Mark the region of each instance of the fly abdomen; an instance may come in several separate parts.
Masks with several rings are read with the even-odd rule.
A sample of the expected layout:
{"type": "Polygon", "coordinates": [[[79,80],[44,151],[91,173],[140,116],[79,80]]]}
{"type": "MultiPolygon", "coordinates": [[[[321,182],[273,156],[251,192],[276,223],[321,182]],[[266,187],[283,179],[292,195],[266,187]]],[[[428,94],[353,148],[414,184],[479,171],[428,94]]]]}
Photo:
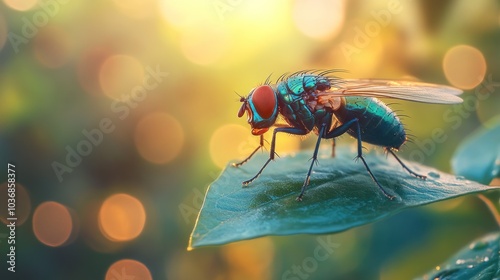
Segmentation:
{"type": "MultiPolygon", "coordinates": [[[[389,147],[398,149],[406,140],[406,134],[403,126],[401,122],[394,112],[382,102],[375,98],[359,97],[349,96],[345,98],[345,104],[334,113],[340,121],[344,123],[352,119],[357,118],[361,129],[361,139],[365,142],[380,146],[389,147]]],[[[356,138],[356,131],[352,128],[347,132],[356,138]]]]}

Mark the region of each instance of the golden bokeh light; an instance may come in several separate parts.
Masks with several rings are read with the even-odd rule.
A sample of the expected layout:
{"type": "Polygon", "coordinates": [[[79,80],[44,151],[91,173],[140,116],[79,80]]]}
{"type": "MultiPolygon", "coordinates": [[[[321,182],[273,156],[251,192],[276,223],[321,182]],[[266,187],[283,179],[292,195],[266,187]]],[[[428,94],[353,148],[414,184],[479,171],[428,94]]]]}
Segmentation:
{"type": "Polygon", "coordinates": [[[234,124],[228,124],[218,128],[212,135],[209,144],[209,149],[212,160],[217,167],[224,168],[230,160],[242,159],[250,154],[259,144],[259,137],[253,136],[250,132],[250,128],[234,124]]]}
{"type": "Polygon", "coordinates": [[[151,15],[156,3],[152,0],[125,0],[127,1],[119,0],[113,0],[115,4],[122,13],[132,18],[136,19],[140,19],[145,18],[151,15]]]}
{"type": "Polygon", "coordinates": [[[99,79],[102,91],[109,97],[116,99],[124,98],[130,95],[133,88],[137,86],[141,86],[143,84],[144,74],[144,69],[140,61],[133,57],[128,55],[121,55],[113,55],[107,58],[101,66],[99,73],[99,79]]]}
{"type": "MultiPolygon", "coordinates": [[[[27,190],[24,186],[16,182],[15,187],[15,209],[16,225],[19,226],[25,223],[28,218],[30,214],[31,208],[31,200],[27,190]]],[[[0,185],[0,201],[5,202],[5,207],[0,207],[0,219],[3,223],[7,224],[10,222],[6,219],[11,216],[8,215],[8,209],[7,205],[8,201],[11,197],[8,196],[8,183],[6,182],[0,185]]]]}
{"type": "Polygon", "coordinates": [[[22,11],[26,11],[33,8],[38,2],[38,0],[4,0],[4,3],[9,7],[15,10],[22,11]]]}
{"type": "Polygon", "coordinates": [[[485,59],[482,53],[477,49],[471,46],[465,45],[459,45],[448,50],[443,59],[443,70],[448,81],[454,86],[463,89],[472,89],[481,83],[485,76],[487,68],[485,59]]]}
{"type": "Polygon", "coordinates": [[[218,60],[225,52],[229,43],[226,32],[222,25],[211,24],[208,22],[199,22],[194,27],[186,29],[183,33],[180,42],[182,51],[188,60],[196,64],[205,65],[212,63],[218,60]]]}
{"type": "Polygon", "coordinates": [[[105,280],[129,279],[146,280],[151,280],[153,279],[149,270],[144,264],[138,261],[130,259],[124,259],[116,262],[111,265],[108,269],[105,276],[105,280]]]}
{"type": "Polygon", "coordinates": [[[274,245],[269,237],[254,239],[236,243],[232,243],[222,247],[222,254],[225,260],[231,267],[229,279],[271,279],[271,265],[273,261],[275,253],[274,245]]]}
{"type": "Polygon", "coordinates": [[[489,185],[492,186],[500,186],[500,178],[494,178],[490,183],[489,185]]]}
{"type": "Polygon", "coordinates": [[[228,6],[221,5],[221,9],[216,11],[216,23],[224,26],[224,30],[228,35],[228,42],[225,53],[215,65],[227,67],[237,68],[243,65],[248,65],[258,64],[257,70],[267,72],[277,68],[273,63],[263,63],[266,58],[263,54],[271,55],[268,59],[281,61],[280,66],[286,65],[282,58],[293,64],[292,60],[288,60],[302,50],[306,43],[304,40],[297,40],[293,42],[293,49],[286,42],[288,37],[292,31],[290,27],[290,15],[286,11],[290,10],[290,3],[293,1],[276,1],[255,0],[251,1],[235,1],[227,2],[228,6]],[[269,51],[274,48],[278,51],[269,51]]]}
{"type": "Polygon", "coordinates": [[[144,227],[146,220],[146,212],[141,202],[136,198],[130,195],[121,193],[122,194],[116,194],[109,197],[105,200],[100,209],[98,219],[101,232],[109,239],[113,241],[127,241],[135,238],[140,235],[144,227]]]}
{"type": "Polygon", "coordinates": [[[340,69],[348,69],[349,73],[339,73],[338,75],[343,78],[373,77],[377,74],[377,70],[385,55],[384,51],[386,48],[383,38],[377,37],[373,37],[369,42],[366,47],[359,48],[352,45],[346,45],[347,43],[343,42],[332,47],[328,55],[328,61],[330,61],[332,65],[336,65],[340,69]]]}
{"type": "Polygon", "coordinates": [[[179,121],[169,114],[160,112],[156,112],[143,117],[136,126],[134,135],[135,145],[140,155],[146,160],[156,164],[164,164],[169,162],[176,158],[180,153],[184,144],[184,131],[179,121]]]}
{"type": "Polygon", "coordinates": [[[84,241],[87,245],[90,248],[94,251],[102,253],[110,253],[115,252],[126,246],[126,243],[119,242],[115,242],[110,240],[103,235],[100,229],[99,220],[99,212],[102,205],[102,199],[99,199],[97,193],[95,197],[86,202],[84,207],[81,212],[81,230],[81,236],[84,241]]]}
{"type": "Polygon", "coordinates": [[[435,211],[440,212],[444,212],[451,211],[455,209],[459,206],[465,201],[465,197],[458,197],[460,198],[456,198],[448,200],[443,201],[439,203],[429,205],[428,208],[435,211]]]}
{"type": "Polygon", "coordinates": [[[14,122],[18,116],[22,115],[26,110],[26,101],[23,96],[19,89],[18,85],[10,79],[3,79],[0,83],[0,92],[3,92],[0,95],[0,129],[5,127],[14,122]]]}
{"type": "Polygon", "coordinates": [[[34,53],[36,58],[40,63],[46,67],[51,68],[57,68],[62,66],[69,60],[70,54],[70,42],[68,36],[62,29],[53,27],[46,27],[40,31],[38,35],[34,38],[34,53]]]}
{"type": "MultiPolygon", "coordinates": [[[[183,248],[174,252],[172,252],[166,263],[165,268],[166,279],[187,280],[217,279],[217,276],[220,276],[222,270],[218,265],[220,261],[218,258],[214,258],[212,254],[208,254],[198,250],[188,252],[183,248]],[[195,265],[197,269],[193,269],[193,265],[195,265]]],[[[225,280],[230,278],[221,278],[225,280]]]]}
{"type": "Polygon", "coordinates": [[[66,243],[70,237],[73,231],[73,222],[72,217],[67,207],[57,202],[49,201],[50,202],[45,202],[39,205],[34,212],[32,221],[34,234],[40,242],[48,246],[57,247],[66,243]]]}
{"type": "MultiPolygon", "coordinates": [[[[296,152],[300,149],[300,144],[303,139],[315,133],[311,133],[306,136],[301,136],[293,135],[285,133],[278,133],[276,137],[276,152],[281,156],[296,152]]],[[[265,138],[268,142],[268,149],[272,139],[272,131],[265,134],[265,138]]]]}
{"type": "MultiPolygon", "coordinates": [[[[241,125],[229,124],[220,127],[212,134],[209,147],[211,158],[215,165],[223,169],[227,165],[229,161],[235,161],[243,159],[252,153],[259,144],[259,136],[252,136],[250,126],[246,127],[241,125]]],[[[289,153],[296,152],[300,147],[301,137],[287,134],[279,133],[281,134],[277,134],[276,147],[276,151],[280,156],[289,153]]],[[[272,139],[272,129],[264,135],[267,141],[263,150],[265,154],[269,154],[268,150],[272,139]]]]}
{"type": "Polygon", "coordinates": [[[208,18],[208,12],[216,12],[213,10],[212,3],[205,1],[201,0],[170,1],[172,0],[160,0],[160,10],[163,17],[169,24],[175,27],[184,27],[189,24],[201,18],[208,18]]]}
{"type": "Polygon", "coordinates": [[[298,29],[305,35],[312,38],[322,40],[326,40],[334,38],[341,30],[345,19],[345,0],[314,0],[310,1],[306,0],[297,0],[293,8],[293,14],[294,22],[298,29]]]}

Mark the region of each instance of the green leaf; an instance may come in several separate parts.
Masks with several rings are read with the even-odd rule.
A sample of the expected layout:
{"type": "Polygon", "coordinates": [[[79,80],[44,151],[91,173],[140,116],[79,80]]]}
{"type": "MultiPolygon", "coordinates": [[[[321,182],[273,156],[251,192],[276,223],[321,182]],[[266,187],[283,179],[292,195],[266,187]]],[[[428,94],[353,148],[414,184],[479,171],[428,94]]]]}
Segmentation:
{"type": "Polygon", "coordinates": [[[452,166],[455,174],[463,176],[468,179],[476,181],[484,184],[488,184],[495,178],[500,176],[500,117],[498,117],[485,124],[485,126],[478,129],[460,144],[452,160],[452,166]]]}
{"type": "Polygon", "coordinates": [[[484,191],[493,188],[450,175],[416,163],[407,162],[408,166],[416,172],[429,176],[426,180],[416,178],[407,173],[393,157],[373,152],[365,154],[366,160],[374,174],[387,191],[397,197],[393,201],[385,197],[367,173],[361,161],[357,162],[353,160],[355,153],[348,147],[337,147],[337,157],[331,158],[328,151],[320,152],[319,165],[314,166],[310,184],[302,202],[294,200],[299,193],[309,167],[312,151],[304,151],[292,156],[281,157],[270,163],[261,176],[247,187],[242,188],[241,182],[255,175],[267,158],[267,154],[260,154],[239,168],[228,165],[217,180],[209,187],[201,210],[190,240],[189,249],[201,246],[223,244],[267,235],[320,234],[339,232],[379,220],[407,208],[426,204],[467,194],[484,191]]]}
{"type": "Polygon", "coordinates": [[[477,280],[482,279],[497,279],[500,275],[499,265],[500,235],[499,233],[493,233],[476,240],[465,247],[445,263],[437,267],[432,271],[421,277],[421,279],[460,279],[469,280],[473,279],[477,280]]]}

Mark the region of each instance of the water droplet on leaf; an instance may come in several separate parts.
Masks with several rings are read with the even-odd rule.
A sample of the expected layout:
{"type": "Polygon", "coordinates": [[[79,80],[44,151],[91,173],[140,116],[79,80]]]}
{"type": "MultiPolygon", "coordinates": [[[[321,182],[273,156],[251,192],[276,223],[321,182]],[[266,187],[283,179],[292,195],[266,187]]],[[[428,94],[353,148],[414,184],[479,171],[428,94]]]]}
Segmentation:
{"type": "Polygon", "coordinates": [[[480,241],[476,242],[470,245],[469,248],[473,250],[480,250],[484,248],[488,245],[488,243],[483,241],[480,241]]]}

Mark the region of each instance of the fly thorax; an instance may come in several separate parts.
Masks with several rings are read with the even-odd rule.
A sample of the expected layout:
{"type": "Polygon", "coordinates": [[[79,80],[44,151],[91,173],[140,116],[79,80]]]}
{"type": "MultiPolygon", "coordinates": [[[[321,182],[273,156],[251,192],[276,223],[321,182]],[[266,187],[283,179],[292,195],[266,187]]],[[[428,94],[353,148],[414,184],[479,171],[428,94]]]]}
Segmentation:
{"type": "Polygon", "coordinates": [[[327,108],[332,111],[336,111],[341,108],[342,105],[345,104],[345,99],[344,97],[322,96],[321,96],[319,100],[312,100],[308,102],[308,106],[310,107],[313,112],[323,109],[327,108]]]}
{"type": "Polygon", "coordinates": [[[342,105],[343,104],[345,104],[345,98],[343,97],[334,97],[330,99],[329,99],[328,103],[333,111],[337,111],[342,105]]]}

